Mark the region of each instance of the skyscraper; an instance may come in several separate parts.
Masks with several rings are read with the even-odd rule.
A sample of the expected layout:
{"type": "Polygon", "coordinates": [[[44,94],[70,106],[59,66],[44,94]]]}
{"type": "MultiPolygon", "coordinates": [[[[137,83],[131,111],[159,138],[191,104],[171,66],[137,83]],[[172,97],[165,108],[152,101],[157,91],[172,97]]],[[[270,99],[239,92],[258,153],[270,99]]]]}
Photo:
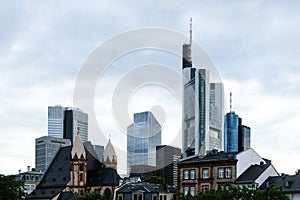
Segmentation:
{"type": "Polygon", "coordinates": [[[161,126],[151,112],[147,111],[146,112],[136,113],[134,115],[134,122],[127,127],[127,166],[128,174],[130,173],[130,169],[132,165],[143,165],[156,166],[156,146],[161,145],[161,126]]]}
{"type": "Polygon", "coordinates": [[[209,83],[209,70],[205,69],[199,69],[192,66],[192,42],[191,27],[190,30],[190,43],[183,45],[182,57],[183,89],[183,117],[182,121],[183,125],[182,130],[182,145],[183,157],[187,157],[192,155],[199,154],[204,155],[212,149],[222,150],[223,111],[223,87],[222,83],[209,83]]]}
{"type": "Polygon", "coordinates": [[[228,113],[227,113],[225,117],[224,124],[224,151],[227,152],[238,152],[238,132],[239,122],[239,118],[237,114],[234,114],[236,113],[232,111],[228,113]]]}
{"type": "Polygon", "coordinates": [[[223,84],[221,83],[210,83],[210,100],[209,121],[209,142],[211,146],[212,149],[216,149],[220,151],[222,150],[222,144],[223,146],[222,139],[224,124],[224,91],[223,84]]]}
{"type": "Polygon", "coordinates": [[[80,110],[78,109],[71,108],[67,108],[65,111],[64,128],[64,138],[70,139],[73,144],[73,140],[74,142],[77,135],[78,130],[79,130],[79,134],[82,141],[84,142],[88,141],[88,115],[80,110]]]}
{"type": "Polygon", "coordinates": [[[88,115],[82,111],[77,108],[64,107],[60,106],[49,106],[48,109],[48,136],[59,138],[61,138],[70,139],[72,143],[77,135],[78,127],[79,129],[80,136],[83,142],[89,141],[88,140],[88,115]]]}
{"type": "Polygon", "coordinates": [[[225,115],[224,126],[224,151],[227,152],[239,152],[244,151],[250,148],[250,128],[242,124],[242,119],[233,111],[232,110],[232,93],[230,93],[230,112],[225,115]]]}
{"type": "Polygon", "coordinates": [[[37,138],[35,142],[35,167],[36,171],[38,171],[45,172],[51,163],[56,154],[60,148],[60,147],[72,145],[69,139],[55,138],[56,137],[46,136],[42,136],[44,137],[37,138]]]}

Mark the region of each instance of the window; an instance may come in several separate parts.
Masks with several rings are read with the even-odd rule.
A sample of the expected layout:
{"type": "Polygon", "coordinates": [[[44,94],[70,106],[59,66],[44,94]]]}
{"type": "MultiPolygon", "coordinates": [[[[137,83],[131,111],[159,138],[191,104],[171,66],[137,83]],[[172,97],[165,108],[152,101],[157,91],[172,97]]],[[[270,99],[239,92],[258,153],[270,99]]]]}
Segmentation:
{"type": "Polygon", "coordinates": [[[190,170],[190,179],[195,179],[195,169],[191,169],[193,170],[190,170]]]}
{"type": "Polygon", "coordinates": [[[189,179],[189,171],[188,170],[184,170],[184,179],[189,179]]]}
{"type": "Polygon", "coordinates": [[[202,191],[206,191],[209,190],[209,185],[202,185],[202,191]]]}
{"type": "Polygon", "coordinates": [[[184,195],[187,195],[189,191],[189,187],[184,187],[184,195]]]}
{"type": "Polygon", "coordinates": [[[167,195],[160,195],[160,200],[166,200],[167,199],[167,195]]]}
{"type": "Polygon", "coordinates": [[[232,174],[231,173],[231,168],[226,168],[225,171],[225,177],[227,178],[231,178],[232,174]]]}
{"type": "Polygon", "coordinates": [[[80,171],[84,171],[84,165],[85,164],[81,163],[79,165],[80,170],[79,168],[80,171]]]}
{"type": "Polygon", "coordinates": [[[118,200],[123,200],[123,198],[122,194],[119,194],[118,196],[118,200]]]}
{"type": "Polygon", "coordinates": [[[153,195],[152,198],[152,200],[158,200],[157,195],[153,195]]]}
{"type": "Polygon", "coordinates": [[[224,178],[224,168],[219,168],[218,171],[218,178],[224,178]]]}
{"type": "Polygon", "coordinates": [[[135,193],[137,194],[133,194],[133,198],[134,196],[133,200],[143,200],[143,194],[139,193],[135,193]]]}
{"type": "Polygon", "coordinates": [[[193,196],[195,196],[195,187],[190,187],[190,194],[193,196]]]}
{"type": "Polygon", "coordinates": [[[204,168],[203,170],[202,168],[202,178],[205,179],[209,178],[209,169],[208,168],[204,168]]]}
{"type": "Polygon", "coordinates": [[[80,181],[83,181],[83,173],[80,173],[80,181]]]}

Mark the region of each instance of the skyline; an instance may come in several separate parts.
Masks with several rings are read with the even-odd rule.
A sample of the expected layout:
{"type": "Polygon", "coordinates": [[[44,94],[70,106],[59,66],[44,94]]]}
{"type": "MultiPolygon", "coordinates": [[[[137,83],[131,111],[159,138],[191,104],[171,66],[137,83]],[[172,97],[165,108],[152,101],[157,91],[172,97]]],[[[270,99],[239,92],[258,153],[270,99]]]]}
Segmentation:
{"type": "MultiPolygon", "coordinates": [[[[99,2],[95,1],[88,5],[80,2],[69,4],[56,1],[52,4],[40,2],[23,2],[17,5],[5,0],[0,7],[1,12],[4,17],[0,20],[0,24],[4,31],[0,35],[1,44],[0,51],[0,71],[3,75],[0,81],[1,103],[1,156],[0,173],[9,174],[17,173],[18,169],[25,170],[27,165],[34,166],[34,146],[35,138],[47,135],[47,108],[52,105],[73,106],[73,94],[75,82],[83,63],[90,53],[99,45],[110,38],[120,33],[144,27],[155,27],[172,30],[188,36],[189,27],[188,20],[193,16],[193,40],[206,49],[222,77],[225,94],[225,113],[229,112],[229,92],[233,91],[233,109],[251,129],[251,146],[261,155],[271,160],[278,172],[294,174],[295,169],[300,168],[300,150],[297,148],[300,142],[299,130],[297,125],[300,119],[300,98],[299,94],[300,88],[300,62],[296,55],[300,51],[298,22],[300,18],[298,12],[300,4],[295,1],[282,2],[276,1],[262,3],[257,0],[247,4],[232,0],[232,4],[190,1],[182,5],[181,1],[169,2],[140,2],[133,8],[124,3],[107,1],[99,2]],[[129,23],[123,23],[125,18],[129,23]]],[[[160,52],[155,52],[151,50],[120,58],[100,80],[95,97],[95,107],[97,118],[107,138],[111,135],[114,146],[121,146],[125,137],[114,123],[111,108],[107,103],[112,101],[110,89],[115,87],[119,80],[134,66],[152,62],[156,62],[174,66],[175,70],[181,71],[181,60],[160,52]]],[[[180,127],[172,127],[181,120],[179,103],[172,94],[157,86],[148,88],[142,88],[131,96],[129,104],[129,117],[134,113],[150,110],[153,105],[161,105],[165,112],[156,107],[158,111],[165,113],[166,119],[162,133],[162,144],[167,144],[167,138],[180,127]],[[142,99],[149,93],[149,89],[156,89],[146,101],[142,99]]],[[[89,127],[89,138],[93,144],[106,145],[107,141],[99,141],[96,134],[89,127]]]]}

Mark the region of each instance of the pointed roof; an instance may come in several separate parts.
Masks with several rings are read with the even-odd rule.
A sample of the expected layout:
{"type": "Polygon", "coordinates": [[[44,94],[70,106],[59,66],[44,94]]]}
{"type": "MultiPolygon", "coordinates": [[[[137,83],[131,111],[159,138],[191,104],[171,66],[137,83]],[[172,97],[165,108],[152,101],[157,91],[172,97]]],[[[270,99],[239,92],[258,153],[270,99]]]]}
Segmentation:
{"type": "Polygon", "coordinates": [[[81,155],[83,155],[83,158],[86,159],[86,154],[83,143],[79,135],[79,130],[78,133],[75,139],[71,153],[71,158],[73,159],[75,156],[76,154],[78,158],[81,158],[81,155]]]}
{"type": "Polygon", "coordinates": [[[103,161],[105,162],[107,159],[108,158],[109,158],[111,162],[114,158],[114,161],[116,161],[117,157],[113,146],[110,141],[110,138],[108,142],[108,143],[105,148],[103,154],[103,159],[104,157],[103,161]]]}

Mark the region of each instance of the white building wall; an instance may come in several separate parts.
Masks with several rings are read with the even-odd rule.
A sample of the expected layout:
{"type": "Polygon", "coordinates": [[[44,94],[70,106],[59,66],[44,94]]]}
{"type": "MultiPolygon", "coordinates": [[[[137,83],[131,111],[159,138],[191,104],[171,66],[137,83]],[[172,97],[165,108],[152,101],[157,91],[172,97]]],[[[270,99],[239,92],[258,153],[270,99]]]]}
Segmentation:
{"type": "Polygon", "coordinates": [[[259,184],[258,185],[258,186],[262,186],[260,185],[263,184],[268,177],[273,176],[277,176],[279,175],[273,165],[271,165],[254,181],[259,184]]]}
{"type": "Polygon", "coordinates": [[[255,152],[252,148],[251,148],[247,150],[239,153],[236,156],[237,161],[238,159],[237,165],[236,176],[238,177],[247,169],[252,165],[256,164],[260,164],[260,162],[263,162],[265,165],[265,162],[260,155],[255,152]]]}

